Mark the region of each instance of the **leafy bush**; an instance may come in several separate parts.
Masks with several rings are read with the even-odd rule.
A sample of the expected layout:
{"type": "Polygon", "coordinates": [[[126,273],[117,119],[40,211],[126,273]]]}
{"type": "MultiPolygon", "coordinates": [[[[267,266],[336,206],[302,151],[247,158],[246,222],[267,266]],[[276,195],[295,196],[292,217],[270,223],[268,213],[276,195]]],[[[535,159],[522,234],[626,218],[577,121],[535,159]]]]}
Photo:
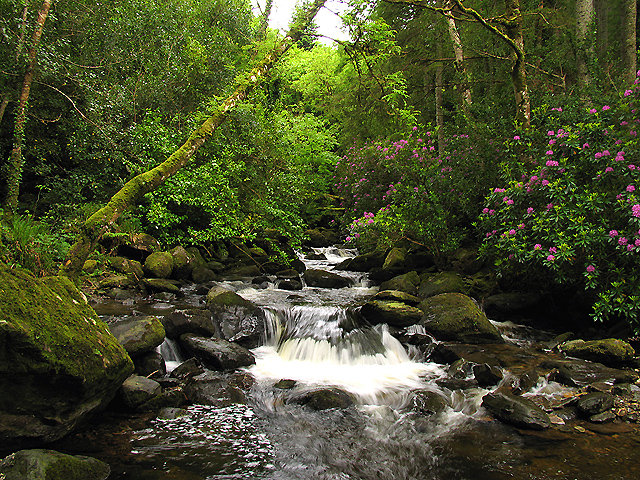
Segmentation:
{"type": "MultiPolygon", "coordinates": [[[[494,259],[500,275],[512,280],[524,280],[551,287],[558,284],[587,289],[596,295],[592,316],[595,320],[624,317],[637,327],[640,304],[640,194],[640,167],[637,131],[640,126],[637,111],[640,88],[637,79],[635,88],[626,90],[617,105],[590,109],[569,123],[564,123],[562,107],[551,108],[546,114],[541,127],[515,135],[508,148],[520,159],[520,167],[531,172],[511,181],[503,188],[497,188],[489,195],[479,223],[484,232],[485,239],[481,250],[484,256],[494,259]]],[[[504,171],[511,176],[517,169],[510,168],[504,171]]]]}

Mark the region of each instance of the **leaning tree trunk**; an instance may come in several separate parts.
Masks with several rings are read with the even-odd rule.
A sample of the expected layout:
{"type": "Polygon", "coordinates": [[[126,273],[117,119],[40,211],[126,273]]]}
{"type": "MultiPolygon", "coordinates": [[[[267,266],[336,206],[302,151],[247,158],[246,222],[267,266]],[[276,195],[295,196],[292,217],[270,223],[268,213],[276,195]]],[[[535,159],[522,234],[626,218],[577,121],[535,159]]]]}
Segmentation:
{"type": "Polygon", "coordinates": [[[21,92],[18,103],[17,111],[14,130],[14,139],[13,146],[6,169],[6,194],[3,206],[5,210],[5,214],[13,215],[17,208],[21,174],[23,165],[22,148],[24,141],[24,133],[26,118],[27,104],[35,71],[36,63],[36,51],[41,38],[45,22],[51,6],[51,0],[44,0],[41,8],[39,12],[35,30],[32,37],[32,41],[28,51],[28,62],[21,92]]]}
{"type": "Polygon", "coordinates": [[[146,194],[154,190],[186,165],[199,148],[222,122],[229,111],[245,99],[252,88],[260,82],[265,75],[285,52],[300,39],[304,31],[327,0],[314,0],[293,20],[288,33],[285,37],[242,81],[238,83],[234,91],[199,128],[193,131],[185,143],[160,165],[131,179],[112,197],[108,203],[89,218],[82,226],[76,242],[69,251],[58,273],[76,280],[79,275],[89,254],[93,251],[102,236],[126,209],[137,202],[146,194]]]}

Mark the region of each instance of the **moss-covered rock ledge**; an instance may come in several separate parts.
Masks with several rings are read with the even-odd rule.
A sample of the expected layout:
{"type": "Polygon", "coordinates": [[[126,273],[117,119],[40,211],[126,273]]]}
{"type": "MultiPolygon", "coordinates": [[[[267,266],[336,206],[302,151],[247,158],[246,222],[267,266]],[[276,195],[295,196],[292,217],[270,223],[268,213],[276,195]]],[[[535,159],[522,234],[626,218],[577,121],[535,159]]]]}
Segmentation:
{"type": "Polygon", "coordinates": [[[118,389],[133,370],[131,359],[69,279],[61,277],[36,278],[24,270],[10,268],[0,262],[0,452],[15,451],[21,448],[37,446],[60,438],[105,406],[113,397],[118,389]]]}

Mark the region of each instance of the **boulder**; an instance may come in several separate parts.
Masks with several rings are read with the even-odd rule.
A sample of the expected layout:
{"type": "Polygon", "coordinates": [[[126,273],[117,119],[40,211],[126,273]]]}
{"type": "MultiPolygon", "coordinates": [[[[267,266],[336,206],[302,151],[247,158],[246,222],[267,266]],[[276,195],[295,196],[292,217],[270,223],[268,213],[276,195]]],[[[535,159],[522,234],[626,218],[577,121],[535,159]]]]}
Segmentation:
{"type": "Polygon", "coordinates": [[[497,320],[511,320],[515,318],[530,318],[540,316],[544,311],[543,300],[541,296],[536,294],[511,292],[512,293],[503,293],[490,296],[484,300],[483,307],[488,317],[497,320]]]}
{"type": "Polygon", "coordinates": [[[65,277],[34,278],[29,272],[19,269],[11,269],[0,263],[0,396],[0,450],[9,447],[14,450],[56,440],[68,433],[105,407],[133,370],[133,364],[128,354],[88,304],[83,294],[65,277]]]}
{"type": "Polygon", "coordinates": [[[222,408],[237,404],[246,404],[246,398],[241,389],[234,385],[230,384],[228,377],[218,372],[206,371],[194,377],[185,387],[184,392],[191,403],[202,405],[210,405],[222,408]]]}
{"type": "Polygon", "coordinates": [[[121,393],[121,397],[126,407],[132,410],[134,410],[158,396],[162,394],[162,388],[159,383],[151,379],[137,375],[132,375],[126,379],[122,386],[121,393]]]}
{"type": "Polygon", "coordinates": [[[209,291],[206,298],[207,307],[212,314],[212,319],[216,329],[216,335],[225,340],[237,343],[247,348],[254,348],[260,345],[266,328],[266,317],[263,310],[234,292],[223,287],[217,286],[209,291]]]}
{"type": "Polygon", "coordinates": [[[138,356],[134,358],[135,373],[138,375],[149,378],[157,378],[166,375],[166,364],[161,354],[156,351],[151,351],[138,356]]]}
{"type": "Polygon", "coordinates": [[[311,287],[330,288],[341,288],[350,286],[354,283],[350,279],[328,271],[316,269],[307,269],[304,273],[304,279],[307,285],[311,287]]]}
{"type": "Polygon", "coordinates": [[[303,289],[303,285],[299,280],[291,279],[284,279],[277,282],[277,288],[284,290],[294,291],[298,291],[303,289]]]}
{"type": "Polygon", "coordinates": [[[5,480],[106,480],[110,474],[110,468],[108,464],[97,459],[85,456],[74,456],[61,453],[53,450],[37,449],[30,450],[20,450],[0,460],[0,478],[5,480]]]}
{"type": "Polygon", "coordinates": [[[151,292],[165,292],[173,294],[178,296],[182,296],[182,293],[178,285],[174,281],[164,278],[146,278],[142,280],[141,284],[151,292]]]}
{"type": "Polygon", "coordinates": [[[98,284],[98,289],[102,290],[106,290],[115,288],[120,289],[124,289],[134,287],[136,286],[138,282],[133,276],[121,275],[116,275],[102,279],[98,284]]]}
{"type": "Polygon", "coordinates": [[[143,268],[148,277],[157,278],[169,278],[173,269],[173,257],[170,252],[154,252],[147,257],[144,263],[143,268]]]}
{"type": "Polygon", "coordinates": [[[194,268],[193,257],[183,246],[178,246],[169,251],[172,257],[173,267],[171,273],[172,278],[179,279],[189,279],[194,268]]]}
{"type": "Polygon", "coordinates": [[[216,280],[217,276],[215,272],[207,267],[195,266],[191,273],[191,277],[194,282],[199,284],[208,282],[216,280]]]}
{"type": "Polygon", "coordinates": [[[478,383],[479,387],[486,387],[498,384],[503,378],[503,373],[498,367],[494,366],[484,363],[484,364],[473,365],[473,371],[474,377],[478,383]]]}
{"type": "Polygon", "coordinates": [[[185,334],[180,337],[180,344],[189,352],[196,357],[206,366],[212,369],[220,371],[227,371],[249,366],[255,364],[255,357],[249,350],[235,343],[213,337],[209,338],[199,336],[192,334],[185,334]]]}
{"type": "Polygon", "coordinates": [[[383,290],[376,293],[372,299],[372,300],[389,301],[395,301],[404,303],[411,306],[417,306],[422,300],[418,297],[414,296],[402,291],[396,290],[383,290]]]}
{"type": "Polygon", "coordinates": [[[421,279],[417,294],[421,298],[426,298],[446,293],[466,293],[466,285],[463,279],[459,274],[452,272],[441,272],[428,275],[421,279]]]}
{"type": "Polygon", "coordinates": [[[185,249],[191,257],[191,263],[194,268],[198,267],[203,268],[209,268],[208,263],[202,255],[198,247],[192,246],[185,249]]]}
{"type": "Polygon", "coordinates": [[[305,231],[305,235],[307,238],[304,242],[304,244],[310,247],[327,247],[336,244],[340,242],[340,237],[336,231],[323,228],[316,228],[305,231]]]}
{"type": "Polygon", "coordinates": [[[139,279],[144,277],[144,273],[143,268],[141,263],[137,261],[128,259],[120,256],[110,257],[107,261],[108,266],[114,270],[120,273],[127,275],[133,275],[139,279]]]}
{"type": "Polygon", "coordinates": [[[473,344],[484,343],[505,343],[501,335],[471,298],[459,293],[446,293],[427,298],[420,303],[419,307],[424,313],[420,322],[437,340],[454,341],[473,344]]]}
{"type": "Polygon", "coordinates": [[[153,350],[163,342],[165,337],[165,330],[160,320],[154,316],[146,316],[148,317],[130,318],[108,323],[108,326],[111,332],[130,355],[133,357],[153,350]]]}
{"type": "Polygon", "coordinates": [[[593,392],[580,397],[577,404],[577,408],[583,415],[590,416],[597,415],[614,407],[614,397],[608,393],[604,392],[593,392]]]}
{"type": "Polygon", "coordinates": [[[306,406],[314,410],[323,410],[335,408],[342,409],[347,408],[355,404],[355,397],[350,393],[338,388],[323,388],[307,392],[300,396],[295,398],[295,403],[306,406]]]}
{"type": "Polygon", "coordinates": [[[389,270],[393,271],[400,270],[404,267],[407,255],[407,250],[403,248],[396,248],[391,249],[387,255],[383,264],[382,269],[385,270],[389,270]]]}
{"type": "Polygon", "coordinates": [[[415,295],[418,291],[418,286],[420,283],[420,278],[417,272],[413,271],[396,277],[384,282],[380,286],[380,290],[393,290],[405,292],[411,295],[415,295]]]}
{"type": "Polygon", "coordinates": [[[217,335],[219,332],[213,322],[211,312],[207,309],[190,308],[192,309],[178,309],[165,315],[162,321],[167,337],[171,339],[178,339],[182,335],[186,333],[191,333],[204,336],[210,336],[217,335]]]}
{"type": "Polygon", "coordinates": [[[413,393],[410,403],[411,410],[422,414],[428,416],[436,415],[444,411],[448,405],[448,401],[443,395],[433,391],[427,390],[418,390],[413,393]]]}
{"type": "Polygon", "coordinates": [[[551,424],[548,414],[546,413],[532,401],[522,397],[516,396],[501,392],[496,391],[483,396],[482,405],[485,408],[497,419],[522,429],[541,430],[549,428],[551,424]]]}
{"type": "Polygon", "coordinates": [[[153,252],[160,251],[161,246],[158,240],[150,235],[142,233],[133,234],[128,237],[124,237],[126,243],[121,243],[117,249],[117,254],[129,258],[141,261],[151,254],[153,252]]]}
{"type": "Polygon", "coordinates": [[[608,339],[586,341],[578,339],[562,343],[558,348],[562,352],[568,356],[596,362],[615,367],[629,365],[634,360],[635,352],[632,346],[627,342],[617,339],[610,338],[608,339]]]}
{"type": "Polygon", "coordinates": [[[335,267],[336,270],[343,270],[363,272],[367,272],[375,268],[381,268],[383,265],[386,258],[385,251],[379,250],[375,250],[375,251],[364,254],[345,260],[335,267]]]}
{"type": "Polygon", "coordinates": [[[393,327],[401,328],[416,324],[421,320],[423,313],[420,309],[413,307],[401,302],[384,300],[373,300],[366,303],[361,307],[360,312],[367,321],[372,324],[387,324],[393,327]]]}

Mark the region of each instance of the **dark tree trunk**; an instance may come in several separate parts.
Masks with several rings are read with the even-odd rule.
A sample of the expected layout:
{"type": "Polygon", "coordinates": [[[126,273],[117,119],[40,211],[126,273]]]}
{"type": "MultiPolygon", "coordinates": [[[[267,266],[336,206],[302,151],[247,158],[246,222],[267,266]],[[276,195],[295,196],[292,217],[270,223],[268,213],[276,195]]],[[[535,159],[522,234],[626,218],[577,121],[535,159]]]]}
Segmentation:
{"type": "Polygon", "coordinates": [[[94,249],[102,236],[126,209],[137,202],[146,194],[154,190],[186,165],[201,146],[226,117],[227,112],[245,99],[252,88],[259,83],[281,56],[300,39],[304,31],[327,0],[315,0],[293,21],[286,37],[240,82],[236,86],[235,90],[199,128],[194,131],[183,145],[166,160],[156,167],[135,177],[126,183],[122,189],[114,195],[106,205],[95,213],[82,225],[80,234],[68,253],[59,273],[75,280],[81,272],[87,258],[94,249]]]}

